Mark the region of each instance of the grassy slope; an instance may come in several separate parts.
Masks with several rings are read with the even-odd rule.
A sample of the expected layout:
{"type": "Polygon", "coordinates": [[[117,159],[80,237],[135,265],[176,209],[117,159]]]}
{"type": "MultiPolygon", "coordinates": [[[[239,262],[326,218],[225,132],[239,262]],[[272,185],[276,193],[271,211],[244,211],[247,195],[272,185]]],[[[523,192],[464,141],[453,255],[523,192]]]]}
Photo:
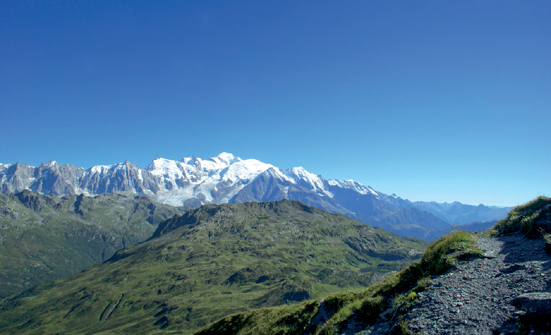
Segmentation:
{"type": "Polygon", "coordinates": [[[546,238],[551,234],[551,198],[542,196],[541,196],[524,205],[516,207],[510,211],[508,217],[497,222],[491,232],[496,235],[501,235],[520,231],[528,237],[538,237],[542,236],[546,238]]]}
{"type": "Polygon", "coordinates": [[[418,257],[427,244],[417,239],[402,238],[378,228],[373,228],[343,216],[329,213],[297,202],[282,202],[209,205],[164,222],[159,226],[158,237],[139,245],[123,249],[107,262],[93,266],[78,274],[59,280],[42,284],[14,299],[5,299],[0,305],[0,332],[10,334],[46,334],[59,332],[66,334],[97,333],[190,333],[223,316],[251,309],[322,297],[341,290],[365,287],[381,279],[383,272],[397,270],[418,257]]]}
{"type": "MultiPolygon", "coordinates": [[[[440,274],[451,268],[458,259],[465,259],[482,254],[475,247],[475,234],[462,231],[456,231],[440,238],[428,247],[421,260],[409,266],[398,273],[389,276],[385,280],[366,289],[340,292],[330,296],[323,300],[308,300],[300,303],[239,313],[226,317],[201,329],[196,335],[227,334],[251,335],[256,334],[338,334],[353,322],[363,322],[365,327],[374,322],[383,311],[389,310],[396,315],[396,333],[410,334],[406,324],[398,321],[400,312],[410,308],[416,299],[416,293],[425,289],[425,281],[433,275],[440,274]],[[325,318],[319,318],[323,313],[325,318]]],[[[551,250],[551,198],[541,197],[511,210],[507,218],[501,220],[486,234],[501,235],[520,231],[530,237],[542,237],[546,239],[549,253],[551,250]]]]}
{"type": "Polygon", "coordinates": [[[440,238],[431,244],[419,262],[414,263],[398,273],[394,273],[381,282],[360,290],[343,291],[329,296],[322,301],[318,300],[309,300],[296,304],[250,311],[229,316],[205,327],[195,334],[199,335],[228,334],[305,334],[340,334],[352,322],[361,322],[367,326],[378,318],[380,313],[390,308],[397,310],[406,308],[415,300],[416,292],[424,290],[426,279],[433,275],[441,273],[449,269],[458,257],[464,258],[480,254],[477,250],[473,249],[474,241],[472,234],[460,230],[440,238]]]}
{"type": "Polygon", "coordinates": [[[154,203],[146,198],[133,195],[107,194],[91,197],[68,196],[63,198],[26,191],[16,195],[0,194],[0,283],[0,298],[19,293],[42,282],[63,277],[77,272],[91,265],[104,261],[126,245],[132,245],[145,240],[153,233],[159,222],[178,213],[183,213],[185,209],[154,203]]]}

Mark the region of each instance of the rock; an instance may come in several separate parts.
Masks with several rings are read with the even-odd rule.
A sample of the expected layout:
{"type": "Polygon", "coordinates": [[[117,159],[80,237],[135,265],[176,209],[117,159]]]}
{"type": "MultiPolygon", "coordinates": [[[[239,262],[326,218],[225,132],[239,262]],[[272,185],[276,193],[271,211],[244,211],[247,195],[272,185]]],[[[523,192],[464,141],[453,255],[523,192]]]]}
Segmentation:
{"type": "Polygon", "coordinates": [[[482,256],[482,257],[487,258],[496,258],[497,256],[495,252],[496,251],[486,251],[482,256]]]}
{"type": "Polygon", "coordinates": [[[535,292],[523,294],[515,298],[512,302],[514,306],[526,312],[532,314],[551,314],[551,293],[545,292],[535,292]]]}

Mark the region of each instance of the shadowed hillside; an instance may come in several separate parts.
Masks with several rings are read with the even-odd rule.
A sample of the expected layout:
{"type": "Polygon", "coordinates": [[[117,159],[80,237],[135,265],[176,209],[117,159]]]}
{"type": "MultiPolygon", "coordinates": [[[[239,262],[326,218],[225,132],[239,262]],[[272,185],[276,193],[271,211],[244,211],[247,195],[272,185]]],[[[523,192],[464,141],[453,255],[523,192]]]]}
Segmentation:
{"type": "Polygon", "coordinates": [[[93,197],[70,195],[63,198],[27,191],[9,195],[0,194],[0,283],[0,298],[21,292],[42,282],[59,278],[75,273],[89,266],[106,260],[123,247],[144,241],[153,233],[160,222],[176,214],[185,213],[185,208],[156,203],[144,197],[134,195],[114,194],[104,194],[93,197]]]}

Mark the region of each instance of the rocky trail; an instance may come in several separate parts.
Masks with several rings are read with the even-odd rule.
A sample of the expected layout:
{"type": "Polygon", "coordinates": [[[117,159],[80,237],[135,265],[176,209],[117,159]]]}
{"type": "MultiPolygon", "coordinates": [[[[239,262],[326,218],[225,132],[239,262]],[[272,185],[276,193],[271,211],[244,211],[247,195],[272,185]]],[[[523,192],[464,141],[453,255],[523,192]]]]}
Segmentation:
{"type": "MultiPolygon", "coordinates": [[[[551,334],[551,255],[545,252],[545,241],[541,239],[527,239],[518,233],[499,237],[478,237],[478,247],[486,252],[483,257],[460,262],[451,270],[430,280],[427,290],[419,293],[415,303],[401,318],[406,321],[410,331],[427,335],[440,334],[551,334]]],[[[396,316],[390,320],[381,319],[373,326],[358,334],[390,334],[398,321],[396,316]]]]}

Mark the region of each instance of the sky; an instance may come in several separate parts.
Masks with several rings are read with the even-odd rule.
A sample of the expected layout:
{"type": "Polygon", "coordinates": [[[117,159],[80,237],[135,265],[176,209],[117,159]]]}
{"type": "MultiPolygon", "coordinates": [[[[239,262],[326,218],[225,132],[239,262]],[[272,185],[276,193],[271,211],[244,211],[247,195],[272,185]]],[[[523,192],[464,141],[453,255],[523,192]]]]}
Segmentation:
{"type": "Polygon", "coordinates": [[[144,169],[157,156],[175,160],[191,156],[207,159],[226,151],[244,159],[254,158],[281,168],[300,166],[327,179],[353,179],[381,192],[412,200],[514,206],[542,195],[551,196],[551,1],[279,1],[0,1],[0,163],[23,163],[35,166],[51,160],[83,167],[113,164],[127,160],[144,169]]]}

